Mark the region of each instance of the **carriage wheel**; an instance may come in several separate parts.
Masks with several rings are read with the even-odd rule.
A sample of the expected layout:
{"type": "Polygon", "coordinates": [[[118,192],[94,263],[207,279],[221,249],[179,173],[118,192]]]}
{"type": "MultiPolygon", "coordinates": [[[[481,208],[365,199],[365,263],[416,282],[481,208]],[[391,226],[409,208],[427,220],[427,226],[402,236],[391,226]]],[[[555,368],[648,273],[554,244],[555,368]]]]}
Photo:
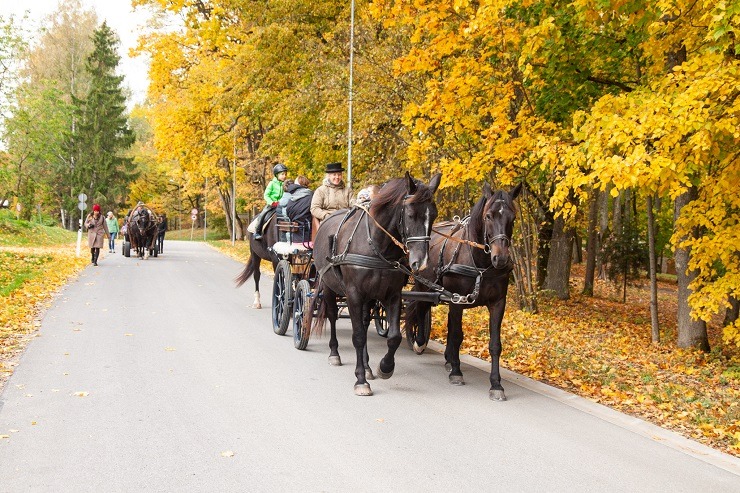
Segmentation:
{"type": "Polygon", "coordinates": [[[123,245],[122,252],[125,257],[130,257],[131,253],[131,243],[127,241],[125,241],[123,245]]]}
{"type": "Polygon", "coordinates": [[[431,307],[428,307],[424,314],[420,317],[422,318],[421,327],[414,327],[410,330],[406,330],[406,335],[409,346],[416,354],[422,354],[426,348],[430,337],[431,329],[431,307]],[[421,331],[423,344],[419,344],[417,339],[421,331]]]}
{"type": "Polygon", "coordinates": [[[307,346],[310,334],[310,326],[308,319],[310,314],[312,297],[311,286],[308,280],[304,279],[298,282],[295,292],[293,304],[293,327],[294,347],[300,350],[305,350],[307,346]]]}
{"type": "Polygon", "coordinates": [[[377,301],[372,309],[372,315],[377,333],[382,337],[387,337],[389,328],[389,324],[387,318],[387,313],[384,307],[381,302],[377,301]]]}
{"type": "Polygon", "coordinates": [[[290,321],[293,298],[293,291],[291,267],[287,260],[280,260],[275,271],[273,287],[272,306],[272,319],[274,332],[279,335],[285,335],[290,321]]]}

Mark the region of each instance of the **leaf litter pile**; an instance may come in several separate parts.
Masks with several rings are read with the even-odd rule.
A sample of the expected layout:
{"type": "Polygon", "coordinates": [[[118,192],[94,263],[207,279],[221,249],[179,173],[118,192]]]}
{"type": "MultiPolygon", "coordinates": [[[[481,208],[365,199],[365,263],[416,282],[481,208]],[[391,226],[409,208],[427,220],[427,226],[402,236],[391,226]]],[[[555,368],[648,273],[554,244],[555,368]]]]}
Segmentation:
{"type": "MultiPolygon", "coordinates": [[[[709,325],[709,337],[713,351],[708,354],[693,350],[681,350],[676,347],[676,286],[661,283],[659,306],[662,342],[655,345],[651,342],[649,291],[644,287],[631,288],[627,304],[621,303],[611,284],[599,281],[594,298],[578,295],[579,286],[574,284],[570,301],[541,297],[539,301],[540,314],[531,314],[518,310],[515,292],[511,290],[502,327],[502,366],[514,371],[672,430],[727,453],[740,457],[740,355],[737,349],[723,347],[719,324],[709,325]]],[[[490,361],[488,345],[488,311],[484,308],[466,310],[463,321],[465,336],[462,352],[490,361]]],[[[442,343],[446,340],[446,306],[434,308],[432,337],[442,343]]]]}
{"type": "Polygon", "coordinates": [[[40,247],[0,246],[0,390],[13,371],[18,356],[22,351],[40,323],[37,319],[40,313],[49,303],[56,292],[75,274],[87,265],[88,261],[85,255],[79,258],[74,255],[75,246],[67,244],[40,247]]]}

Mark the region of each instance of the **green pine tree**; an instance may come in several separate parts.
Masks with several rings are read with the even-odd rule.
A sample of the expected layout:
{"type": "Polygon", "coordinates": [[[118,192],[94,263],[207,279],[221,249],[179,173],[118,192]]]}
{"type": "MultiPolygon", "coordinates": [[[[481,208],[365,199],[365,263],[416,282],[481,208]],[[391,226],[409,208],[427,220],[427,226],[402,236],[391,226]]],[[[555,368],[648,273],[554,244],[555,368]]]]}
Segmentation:
{"type": "Polygon", "coordinates": [[[92,79],[90,89],[84,99],[75,99],[74,103],[76,107],[75,124],[71,133],[71,153],[74,157],[73,178],[78,190],[86,192],[91,201],[98,201],[106,207],[122,204],[129,183],[136,178],[136,169],[132,158],[125,155],[135,140],[135,135],[128,124],[125,108],[125,98],[121,85],[124,78],[115,74],[121,57],[117,54],[118,37],[104,22],[93,34],[94,49],[87,59],[86,68],[92,79]]]}

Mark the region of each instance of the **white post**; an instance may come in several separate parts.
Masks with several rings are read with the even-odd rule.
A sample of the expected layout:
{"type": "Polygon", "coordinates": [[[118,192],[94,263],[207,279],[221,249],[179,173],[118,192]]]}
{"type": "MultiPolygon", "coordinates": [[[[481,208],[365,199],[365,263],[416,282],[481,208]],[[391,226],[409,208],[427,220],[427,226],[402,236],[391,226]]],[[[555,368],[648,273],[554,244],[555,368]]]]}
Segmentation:
{"type": "Polygon", "coordinates": [[[82,234],[82,230],[81,226],[78,230],[77,240],[76,249],[76,256],[80,258],[81,252],[81,244],[82,234]]]}
{"type": "Polygon", "coordinates": [[[354,28],[355,2],[352,0],[351,3],[350,39],[350,50],[349,73],[349,100],[348,145],[348,187],[352,189],[352,139],[353,117],[353,67],[354,45],[354,28]]]}

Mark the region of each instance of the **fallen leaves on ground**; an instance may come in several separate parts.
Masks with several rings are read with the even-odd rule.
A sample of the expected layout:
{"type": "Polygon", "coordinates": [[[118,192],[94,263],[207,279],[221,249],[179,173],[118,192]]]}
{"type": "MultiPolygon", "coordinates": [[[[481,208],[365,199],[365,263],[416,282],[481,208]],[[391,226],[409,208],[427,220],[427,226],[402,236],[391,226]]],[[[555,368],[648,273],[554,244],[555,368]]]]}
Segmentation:
{"type": "Polygon", "coordinates": [[[54,294],[73,276],[83,269],[89,263],[86,257],[75,257],[75,244],[38,247],[16,246],[0,246],[0,389],[12,372],[15,365],[15,358],[24,348],[28,339],[37,329],[39,325],[37,318],[40,313],[50,302],[54,294]]]}
{"type": "MultiPolygon", "coordinates": [[[[518,311],[514,290],[510,294],[502,328],[502,366],[529,377],[577,394],[626,413],[634,415],[733,455],[740,456],[740,354],[722,345],[720,329],[716,323],[709,330],[713,351],[708,354],[693,350],[683,350],[676,347],[676,304],[675,285],[662,286],[659,304],[662,343],[652,345],[648,291],[641,287],[631,288],[627,304],[620,303],[609,284],[600,283],[594,298],[573,294],[570,300],[564,301],[540,297],[540,314],[518,311]]],[[[463,321],[465,337],[462,351],[489,361],[488,311],[484,308],[466,310],[463,321]]],[[[446,337],[446,307],[437,307],[434,314],[432,336],[444,344],[446,337]]]]}

